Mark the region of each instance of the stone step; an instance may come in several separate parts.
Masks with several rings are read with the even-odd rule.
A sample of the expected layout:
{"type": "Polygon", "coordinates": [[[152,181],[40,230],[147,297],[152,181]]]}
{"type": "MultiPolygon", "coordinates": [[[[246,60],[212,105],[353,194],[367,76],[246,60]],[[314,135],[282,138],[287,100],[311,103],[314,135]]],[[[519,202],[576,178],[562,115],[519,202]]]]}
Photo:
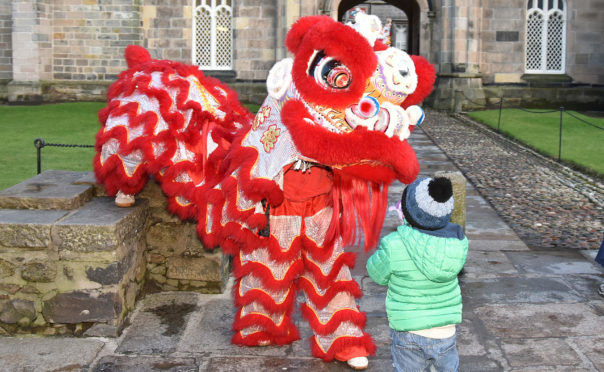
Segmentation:
{"type": "Polygon", "coordinates": [[[126,315],[134,309],[135,301],[143,292],[166,291],[192,291],[204,293],[222,293],[225,289],[230,270],[230,259],[218,249],[207,251],[196,234],[196,224],[191,221],[182,221],[166,211],[166,197],[157,183],[151,181],[137,197],[136,205],[129,208],[118,208],[111,197],[107,197],[103,187],[96,184],[92,172],[47,171],[31,179],[0,192],[0,334],[31,333],[47,334],[84,333],[89,336],[116,337],[119,333],[126,315]]]}
{"type": "Polygon", "coordinates": [[[146,266],[144,253],[146,246],[145,240],[146,226],[149,209],[147,200],[141,199],[131,208],[118,208],[110,197],[95,197],[76,210],[64,210],[0,209],[0,331],[16,332],[19,326],[22,331],[40,329],[46,334],[54,334],[49,332],[66,332],[70,324],[95,324],[97,335],[117,335],[126,314],[134,308],[135,301],[143,286],[146,266]],[[102,334],[97,329],[103,327],[102,334]]]}
{"type": "Polygon", "coordinates": [[[69,211],[63,210],[29,210],[7,209],[0,209],[0,247],[13,247],[35,249],[43,249],[50,246],[51,236],[51,227],[59,220],[69,213],[69,211]]]}
{"type": "Polygon", "coordinates": [[[72,210],[80,207],[90,200],[94,195],[95,190],[94,186],[90,181],[90,172],[80,172],[56,170],[48,170],[36,176],[4,190],[0,191],[0,209],[32,209],[55,210],[72,210]]]}
{"type": "Polygon", "coordinates": [[[120,208],[115,205],[111,197],[96,197],[82,207],[66,216],[54,225],[52,233],[52,238],[61,259],[76,259],[81,255],[98,252],[113,251],[121,245],[132,240],[140,240],[145,235],[145,224],[148,213],[148,201],[144,199],[138,199],[134,207],[128,208],[120,208]]]}

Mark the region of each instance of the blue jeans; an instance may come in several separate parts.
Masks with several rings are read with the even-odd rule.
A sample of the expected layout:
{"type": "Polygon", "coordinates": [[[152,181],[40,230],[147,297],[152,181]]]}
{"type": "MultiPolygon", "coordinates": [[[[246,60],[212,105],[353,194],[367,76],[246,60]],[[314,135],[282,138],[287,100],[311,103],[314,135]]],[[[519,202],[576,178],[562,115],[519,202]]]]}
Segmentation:
{"type": "Polygon", "coordinates": [[[604,266],[604,238],[603,240],[600,247],[598,252],[595,258],[595,261],[601,265],[604,266]]]}
{"type": "Polygon", "coordinates": [[[457,372],[459,367],[459,357],[456,346],[456,335],[443,339],[434,339],[425,337],[407,332],[401,332],[391,329],[393,366],[396,372],[422,372],[428,370],[432,363],[438,372],[457,372]]]}

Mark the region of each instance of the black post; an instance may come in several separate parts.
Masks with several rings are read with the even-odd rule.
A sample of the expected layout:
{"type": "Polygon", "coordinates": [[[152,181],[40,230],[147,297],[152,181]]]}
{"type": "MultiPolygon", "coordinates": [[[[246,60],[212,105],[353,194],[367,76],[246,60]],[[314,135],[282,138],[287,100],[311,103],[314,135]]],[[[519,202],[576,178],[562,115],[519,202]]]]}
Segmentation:
{"type": "Polygon", "coordinates": [[[45,145],[45,141],[41,138],[36,138],[34,141],[34,146],[36,147],[37,151],[37,174],[41,174],[41,150],[45,145]]]}
{"type": "Polygon", "coordinates": [[[497,132],[500,132],[500,125],[502,109],[503,99],[503,95],[500,99],[499,112],[498,123],[497,128],[497,132]]]}
{"type": "Polygon", "coordinates": [[[561,149],[562,137],[562,133],[563,117],[564,107],[560,107],[560,112],[559,131],[559,145],[558,158],[558,162],[560,162],[561,158],[561,149]]]}

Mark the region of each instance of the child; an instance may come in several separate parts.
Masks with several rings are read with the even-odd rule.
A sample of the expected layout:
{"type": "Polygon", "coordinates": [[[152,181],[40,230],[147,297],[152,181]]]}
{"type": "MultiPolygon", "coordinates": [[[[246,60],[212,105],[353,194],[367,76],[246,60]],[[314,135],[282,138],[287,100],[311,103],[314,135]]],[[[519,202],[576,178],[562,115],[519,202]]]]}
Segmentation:
{"type": "Polygon", "coordinates": [[[441,177],[436,179],[426,178],[418,179],[404,189],[401,201],[403,224],[381,240],[379,249],[367,261],[367,270],[371,278],[378,284],[388,286],[386,307],[392,338],[392,355],[395,371],[425,371],[432,363],[437,371],[458,371],[459,358],[456,346],[455,325],[461,322],[462,304],[457,275],[464,266],[468,247],[468,241],[459,225],[449,222],[454,205],[450,179],[441,177]]]}

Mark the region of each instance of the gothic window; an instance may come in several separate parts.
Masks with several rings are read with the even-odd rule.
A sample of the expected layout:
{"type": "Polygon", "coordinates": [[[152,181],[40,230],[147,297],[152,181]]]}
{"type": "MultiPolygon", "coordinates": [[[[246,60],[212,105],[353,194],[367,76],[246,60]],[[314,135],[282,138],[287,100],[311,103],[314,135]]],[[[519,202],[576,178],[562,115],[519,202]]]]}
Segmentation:
{"type": "Polygon", "coordinates": [[[565,73],[566,23],[566,4],[565,0],[528,0],[527,10],[526,31],[526,52],[525,71],[528,73],[565,73]]]}
{"type": "Polygon", "coordinates": [[[232,0],[194,0],[193,23],[193,63],[202,69],[219,70],[228,70],[232,69],[232,55],[233,37],[232,32],[233,28],[232,23],[233,13],[232,0]]]}

